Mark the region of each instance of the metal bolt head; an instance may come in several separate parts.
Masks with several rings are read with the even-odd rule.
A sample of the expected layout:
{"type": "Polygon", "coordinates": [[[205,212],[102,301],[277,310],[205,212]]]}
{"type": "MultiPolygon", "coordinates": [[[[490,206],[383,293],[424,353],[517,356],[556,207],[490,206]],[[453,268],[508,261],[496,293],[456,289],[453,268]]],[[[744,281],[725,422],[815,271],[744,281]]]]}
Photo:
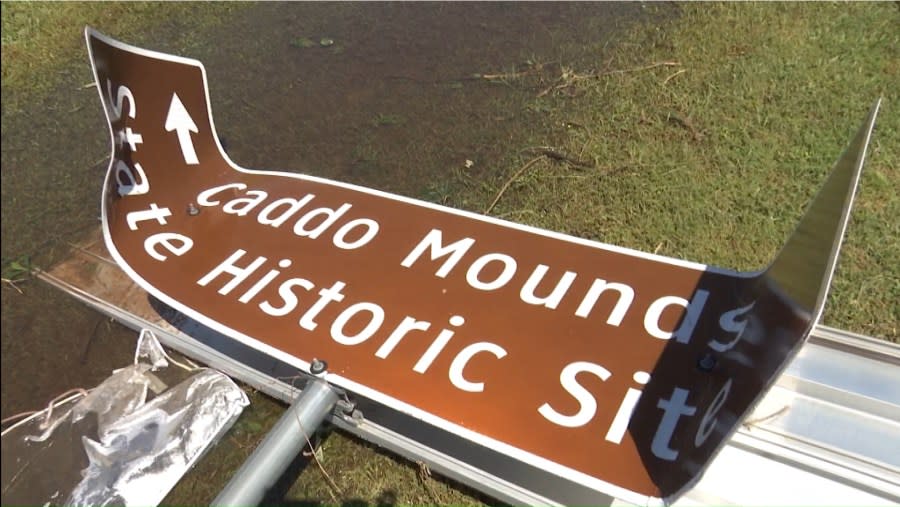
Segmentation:
{"type": "Polygon", "coordinates": [[[358,426],[364,422],[364,415],[360,410],[354,409],[352,411],[343,415],[344,420],[349,423],[355,426],[358,426]]]}
{"type": "Polygon", "coordinates": [[[713,370],[717,364],[717,360],[715,356],[711,352],[707,352],[700,357],[697,362],[697,368],[701,371],[705,372],[709,372],[713,370]]]}
{"type": "Polygon", "coordinates": [[[327,363],[323,360],[318,359],[314,359],[310,364],[310,373],[314,375],[319,375],[323,373],[327,370],[327,363]]]}
{"type": "Polygon", "coordinates": [[[187,212],[189,216],[196,216],[200,214],[200,209],[196,207],[197,206],[193,203],[189,203],[187,207],[187,212]]]}

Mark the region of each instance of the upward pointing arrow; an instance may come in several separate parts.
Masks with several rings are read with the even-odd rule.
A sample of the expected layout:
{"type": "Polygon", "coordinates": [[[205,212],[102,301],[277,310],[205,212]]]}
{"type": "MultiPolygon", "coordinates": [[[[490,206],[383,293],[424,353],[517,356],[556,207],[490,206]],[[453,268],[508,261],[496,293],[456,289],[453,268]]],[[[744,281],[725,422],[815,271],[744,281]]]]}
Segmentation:
{"type": "Polygon", "coordinates": [[[181,150],[186,164],[191,165],[197,165],[199,162],[191,138],[190,132],[198,133],[198,128],[184,106],[177,94],[173,93],[172,99],[165,123],[165,130],[169,132],[176,131],[181,150]]]}

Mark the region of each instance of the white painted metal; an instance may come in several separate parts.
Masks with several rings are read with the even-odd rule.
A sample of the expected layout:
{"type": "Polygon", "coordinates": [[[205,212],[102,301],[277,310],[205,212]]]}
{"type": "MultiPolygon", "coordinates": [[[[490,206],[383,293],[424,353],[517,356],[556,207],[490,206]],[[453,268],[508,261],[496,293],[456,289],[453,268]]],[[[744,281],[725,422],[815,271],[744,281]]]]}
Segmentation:
{"type": "Polygon", "coordinates": [[[258,505],[292,462],[309,442],[325,418],[332,413],[339,396],[324,380],[316,379],[307,383],[301,394],[285,412],[263,440],[232,477],[230,481],[211,504],[215,506],[233,506],[237,507],[258,505]]]}

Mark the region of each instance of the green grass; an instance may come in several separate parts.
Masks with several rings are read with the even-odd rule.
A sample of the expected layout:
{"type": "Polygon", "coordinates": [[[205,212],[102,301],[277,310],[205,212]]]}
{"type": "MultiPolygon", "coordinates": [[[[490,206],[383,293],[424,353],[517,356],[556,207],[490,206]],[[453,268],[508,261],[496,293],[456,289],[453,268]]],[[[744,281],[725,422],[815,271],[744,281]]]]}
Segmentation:
{"type": "MultiPolygon", "coordinates": [[[[466,505],[479,503],[477,493],[429,474],[417,464],[393,457],[358,439],[332,431],[313,439],[317,448],[316,455],[318,462],[310,460],[303,471],[294,482],[279,490],[284,493],[288,505],[296,498],[302,505],[334,505],[355,506],[378,505],[466,505]]],[[[249,395],[251,403],[222,440],[181,480],[163,502],[168,505],[187,505],[208,502],[214,498],[259,443],[283,411],[283,406],[262,394],[251,390],[249,395]]]]}
{"type": "MultiPolygon", "coordinates": [[[[596,165],[591,170],[542,159],[513,183],[491,213],[496,216],[619,245],[740,269],[757,269],[776,252],[876,97],[885,99],[825,317],[825,323],[896,341],[900,340],[900,107],[896,83],[900,82],[900,12],[895,4],[739,4],[680,4],[678,18],[630,29],[608,45],[560,45],[553,55],[520,55],[531,62],[550,61],[540,73],[502,80],[491,91],[497,97],[483,117],[515,125],[499,141],[486,148],[466,137],[479,126],[459,124],[432,141],[459,150],[460,166],[472,149],[486,153],[471,170],[461,167],[444,171],[446,178],[421,183],[421,197],[465,209],[484,210],[504,183],[535,155],[528,149],[543,145],[596,165]],[[657,62],[678,62],[646,68],[657,62]]],[[[2,11],[3,117],[24,111],[64,84],[70,91],[89,80],[81,35],[71,27],[89,24],[137,45],[157,26],[172,31],[172,47],[189,47],[203,36],[196,26],[216,26],[247,4],[143,3],[4,3],[2,11]]],[[[447,482],[423,478],[417,465],[399,460],[335,431],[322,442],[322,463],[334,485],[312,464],[291,487],[286,497],[314,504],[471,504],[480,498],[447,482]]],[[[165,500],[171,504],[196,504],[209,502],[284,409],[282,405],[253,393],[252,403],[235,427],[165,500]]],[[[413,116],[384,114],[362,120],[371,137],[353,152],[364,169],[428,166],[428,146],[408,156],[380,141],[412,123],[413,116]]],[[[4,228],[4,241],[44,219],[30,210],[19,229],[4,228]]],[[[442,84],[454,93],[468,91],[471,81],[455,81],[442,84]]],[[[10,269],[18,251],[2,261],[10,269]]],[[[4,296],[4,315],[14,300],[4,296]]]]}
{"type": "Polygon", "coordinates": [[[492,213],[500,217],[610,243],[737,269],[759,269],[775,254],[876,98],[885,99],[827,309],[824,323],[897,341],[900,336],[900,149],[900,51],[900,10],[893,4],[682,4],[680,18],[663,27],[637,27],[611,55],[600,46],[580,51],[570,48],[570,63],[519,80],[516,86],[540,91],[524,108],[541,126],[519,146],[510,146],[506,168],[495,175],[492,186],[460,177],[450,203],[472,202],[470,207],[483,210],[501,185],[534,154],[520,152],[529,146],[551,145],[559,151],[596,162],[596,169],[580,170],[545,159],[514,182],[492,213]]]}
{"type": "MultiPolygon", "coordinates": [[[[118,38],[138,44],[162,25],[181,24],[188,28],[177,35],[181,41],[189,43],[192,33],[199,28],[213,26],[226,20],[228,16],[249,4],[233,3],[175,2],[52,2],[4,2],[2,10],[2,79],[4,94],[26,90],[29,98],[39,97],[51,91],[68,77],[85,67],[84,41],[81,28],[90,25],[118,38]]],[[[12,107],[4,98],[4,108],[12,107]]]]}

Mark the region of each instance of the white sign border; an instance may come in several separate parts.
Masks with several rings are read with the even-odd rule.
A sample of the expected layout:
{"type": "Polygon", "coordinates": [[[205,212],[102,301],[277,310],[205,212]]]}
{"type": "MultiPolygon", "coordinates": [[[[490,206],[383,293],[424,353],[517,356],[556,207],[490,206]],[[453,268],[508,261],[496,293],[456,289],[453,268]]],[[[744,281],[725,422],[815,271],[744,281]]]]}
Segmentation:
{"type": "MultiPolygon", "coordinates": [[[[301,174],[243,168],[232,161],[220,144],[213,119],[206,69],[200,61],[139,48],[110,38],[90,27],[85,27],[85,34],[92,70],[102,104],[106,103],[99,80],[90,42],[91,36],[116,48],[150,58],[198,67],[201,71],[211,133],[221,156],[237,172],[294,178],[347,189],[453,214],[503,227],[519,230],[563,241],[698,271],[703,271],[739,278],[752,278],[764,272],[741,272],[658,255],[618,246],[570,236],[521,224],[347,183],[301,174]]],[[[651,506],[668,505],[664,498],[644,495],[592,476],[458,425],[373,389],[336,374],[326,373],[324,378],[332,384],[376,401],[436,427],[564,478],[633,504],[651,506]]],[[[109,252],[123,270],[144,289],[161,301],[203,324],[279,360],[309,373],[309,363],[250,337],[202,314],[172,298],[140,276],[122,257],[111,238],[107,214],[105,189],[109,188],[115,157],[115,141],[108,109],[104,108],[110,135],[111,157],[104,183],[104,194],[101,198],[101,213],[103,236],[109,252]]]]}

